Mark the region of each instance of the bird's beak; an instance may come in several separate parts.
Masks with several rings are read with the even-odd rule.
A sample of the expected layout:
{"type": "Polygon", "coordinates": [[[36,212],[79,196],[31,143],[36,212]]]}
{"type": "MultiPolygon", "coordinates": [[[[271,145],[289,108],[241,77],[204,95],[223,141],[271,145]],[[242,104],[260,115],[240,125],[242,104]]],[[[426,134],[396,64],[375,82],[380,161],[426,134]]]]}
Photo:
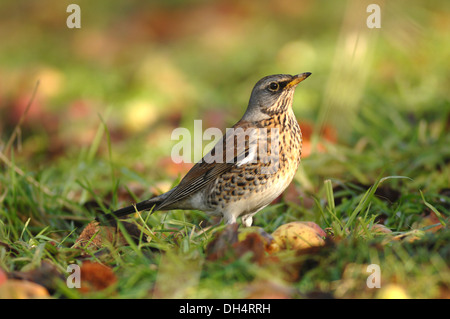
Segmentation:
{"type": "Polygon", "coordinates": [[[309,72],[304,72],[306,73],[299,74],[294,76],[294,77],[285,87],[285,89],[288,89],[294,87],[301,82],[311,75],[311,73],[309,72]]]}

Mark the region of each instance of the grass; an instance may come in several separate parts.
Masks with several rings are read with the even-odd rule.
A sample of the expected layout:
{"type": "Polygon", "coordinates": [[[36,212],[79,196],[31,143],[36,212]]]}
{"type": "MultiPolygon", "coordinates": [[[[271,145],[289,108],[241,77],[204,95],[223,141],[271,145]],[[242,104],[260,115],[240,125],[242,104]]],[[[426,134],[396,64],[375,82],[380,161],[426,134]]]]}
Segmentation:
{"type": "MultiPolygon", "coordinates": [[[[352,25],[359,16],[350,13],[359,6],[314,5],[296,12],[278,7],[274,17],[272,8],[236,7],[237,12],[248,14],[248,23],[222,14],[200,1],[194,8],[211,10],[228,28],[215,27],[181,33],[168,30],[167,39],[147,40],[132,21],[153,21],[155,11],[171,20],[178,3],[171,8],[148,4],[148,10],[107,6],[99,2],[103,13],[99,26],[89,11],[83,17],[83,31],[75,35],[67,30],[49,31],[48,26],[56,23],[28,12],[29,25],[39,24],[48,31],[29,51],[22,48],[29,38],[25,24],[16,37],[1,43],[0,68],[8,79],[0,90],[0,269],[12,276],[50,274],[51,280],[40,283],[48,288],[51,296],[58,298],[243,298],[258,292],[260,297],[278,295],[299,298],[319,296],[341,298],[449,298],[450,258],[448,221],[450,214],[450,153],[448,75],[450,46],[444,21],[448,14],[448,5],[412,1],[407,7],[384,3],[383,27],[375,34],[362,28],[358,44],[370,43],[365,50],[356,44],[349,56],[342,41],[352,39],[350,30],[335,25],[352,25]],[[153,193],[177,184],[184,169],[160,161],[168,158],[174,141],[169,141],[172,129],[179,126],[192,128],[193,119],[203,119],[206,124],[229,127],[242,113],[252,86],[260,74],[312,71],[313,75],[296,91],[294,109],[313,152],[304,158],[291,190],[279,201],[255,215],[254,224],[268,233],[291,221],[313,221],[328,232],[326,246],[301,253],[287,252],[262,257],[250,249],[239,258],[211,259],[208,249],[227,229],[222,225],[200,233],[209,217],[198,211],[143,212],[128,220],[138,232],[137,239],[127,224],[118,224],[123,235],[122,244],[106,243],[102,249],[72,247],[86,225],[109,206],[116,208],[150,197],[153,193]],[[68,264],[84,264],[87,260],[108,266],[115,278],[107,289],[69,289],[65,284],[68,264]],[[366,284],[371,263],[381,266],[381,289],[369,289],[366,284]],[[107,26],[130,25],[134,41],[131,45],[107,26]],[[99,53],[95,36],[103,40],[110,54],[99,53]],[[86,45],[73,47],[72,58],[66,58],[72,40],[86,45]],[[388,234],[372,230],[380,223],[393,232],[388,234]],[[29,101],[32,95],[35,101],[20,108],[19,100],[29,101]],[[326,129],[334,131],[331,137],[317,133],[326,129]],[[42,78],[35,93],[36,77],[42,78]],[[352,60],[357,52],[362,61],[352,60]],[[129,47],[126,53],[116,48],[129,47]],[[148,11],[149,17],[137,14],[148,11]]],[[[13,19],[2,19],[3,31],[15,25],[13,19]]],[[[54,18],[65,14],[65,8],[55,10],[54,18]]],[[[0,5],[11,10],[15,2],[0,5]]],[[[196,17],[194,9],[182,15],[196,17]]],[[[91,243],[103,235],[97,232],[91,243]]]]}
{"type": "MultiPolygon", "coordinates": [[[[76,201],[68,201],[65,197],[44,192],[43,184],[55,175],[36,177],[36,183],[31,184],[28,178],[34,175],[21,170],[17,173],[14,151],[9,166],[1,176],[3,196],[1,214],[0,241],[8,246],[1,248],[0,267],[8,272],[40,269],[42,261],[49,261],[63,274],[68,265],[86,258],[111,266],[119,281],[106,290],[87,294],[65,287],[61,279],[52,294],[56,297],[83,298],[106,298],[110,297],[129,298],[157,297],[194,298],[244,298],[252,284],[270,278],[294,289],[293,297],[306,297],[318,292],[339,298],[382,297],[384,292],[368,289],[363,285],[368,275],[364,267],[370,264],[379,264],[382,270],[382,287],[401,286],[408,297],[438,298],[446,295],[449,282],[448,260],[450,252],[448,248],[449,232],[445,227],[449,216],[448,195],[414,189],[414,179],[397,176],[381,177],[368,187],[338,180],[325,180],[314,197],[315,205],[308,209],[310,216],[335,236],[335,240],[317,253],[298,256],[283,256],[281,265],[260,266],[251,261],[251,253],[224,266],[222,261],[206,261],[205,246],[216,236],[218,229],[198,235],[200,221],[207,216],[199,212],[160,212],[153,214],[143,213],[134,222],[143,232],[137,243],[125,234],[126,246],[107,246],[101,251],[86,249],[82,251],[71,248],[81,229],[95,216],[84,208],[82,198],[93,198],[101,207],[105,196],[98,195],[98,186],[83,178],[68,179],[59,189],[80,189],[87,194],[76,201]],[[398,239],[386,241],[386,237],[369,231],[370,227],[381,219],[398,239]],[[426,232],[431,225],[420,226],[427,213],[434,212],[444,229],[435,233],[426,232]],[[292,260],[298,265],[298,280],[286,279],[282,266],[292,260]],[[381,188],[394,189],[399,193],[398,198],[386,198],[376,194],[381,188]],[[66,203],[76,211],[67,211],[66,203]],[[80,259],[82,252],[88,256],[80,259]]],[[[255,217],[255,224],[270,232],[282,224],[294,220],[305,220],[302,207],[282,202],[266,209],[255,217]]],[[[111,202],[121,202],[116,198],[120,182],[114,182],[117,169],[107,156],[102,164],[86,157],[96,173],[109,180],[109,190],[113,195],[111,202]]],[[[104,142],[110,147],[108,132],[105,130],[104,142]]],[[[70,171],[64,171],[66,177],[74,174],[70,171]]],[[[304,162],[305,170],[309,163],[307,158],[304,162]]],[[[119,224],[121,230],[127,234],[123,225],[119,224]]],[[[73,169],[83,165],[81,160],[73,169]]],[[[333,156],[323,153],[321,157],[333,156]]]]}

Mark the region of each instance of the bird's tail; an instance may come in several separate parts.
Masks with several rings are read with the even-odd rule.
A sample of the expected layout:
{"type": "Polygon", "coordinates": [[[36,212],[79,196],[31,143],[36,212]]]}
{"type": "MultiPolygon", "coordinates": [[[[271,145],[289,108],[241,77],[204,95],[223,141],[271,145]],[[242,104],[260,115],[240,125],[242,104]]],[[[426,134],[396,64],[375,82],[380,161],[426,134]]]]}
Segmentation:
{"type": "Polygon", "coordinates": [[[135,212],[140,211],[151,210],[156,211],[156,209],[163,200],[158,197],[156,197],[151,199],[143,201],[139,203],[122,208],[115,211],[107,214],[103,214],[95,219],[100,222],[109,222],[114,221],[120,218],[135,212]]]}

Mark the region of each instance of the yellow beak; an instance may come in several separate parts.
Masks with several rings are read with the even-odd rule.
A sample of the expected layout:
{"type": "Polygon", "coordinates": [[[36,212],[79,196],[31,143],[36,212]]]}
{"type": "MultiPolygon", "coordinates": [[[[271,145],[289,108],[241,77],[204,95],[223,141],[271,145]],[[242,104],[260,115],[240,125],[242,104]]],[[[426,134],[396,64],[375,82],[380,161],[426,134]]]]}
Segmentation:
{"type": "Polygon", "coordinates": [[[311,75],[311,73],[309,72],[304,72],[306,73],[299,74],[294,76],[293,80],[286,85],[285,88],[286,89],[288,89],[294,87],[301,82],[311,75]]]}

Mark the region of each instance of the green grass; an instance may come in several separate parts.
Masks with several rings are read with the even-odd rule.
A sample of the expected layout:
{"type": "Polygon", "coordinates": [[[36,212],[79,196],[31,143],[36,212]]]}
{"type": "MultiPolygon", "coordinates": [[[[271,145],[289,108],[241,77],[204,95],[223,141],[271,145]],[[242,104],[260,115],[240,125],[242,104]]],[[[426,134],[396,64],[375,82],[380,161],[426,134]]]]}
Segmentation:
{"type": "MultiPolygon", "coordinates": [[[[21,16],[13,1],[6,1],[0,7],[12,15],[1,20],[1,30],[17,30],[16,37],[6,37],[0,46],[0,148],[0,268],[12,276],[42,270],[45,262],[53,266],[51,281],[44,284],[55,298],[246,298],[256,286],[287,288],[289,297],[385,298],[398,287],[409,298],[448,298],[450,282],[450,233],[448,228],[450,212],[450,111],[449,80],[448,3],[410,1],[407,6],[384,3],[381,30],[358,29],[359,42],[368,46],[348,54],[353,32],[341,26],[359,22],[358,6],[317,5],[301,8],[278,8],[231,5],[230,17],[199,0],[184,16],[198,21],[191,25],[172,12],[185,9],[181,3],[114,6],[101,2],[90,9],[101,10],[100,19],[86,9],[80,33],[51,27],[65,20],[65,8],[54,7],[53,18],[41,16],[31,9],[25,12],[28,22],[17,28],[16,19],[21,16]],[[254,82],[268,73],[312,72],[312,76],[297,88],[293,107],[303,130],[313,122],[315,133],[327,127],[335,130],[333,142],[318,135],[304,138],[320,149],[304,159],[293,182],[299,191],[256,214],[254,224],[268,233],[291,221],[313,221],[327,231],[329,239],[323,248],[301,253],[283,252],[259,265],[250,251],[238,258],[210,260],[206,249],[225,228],[221,225],[200,234],[210,217],[196,211],[145,212],[129,220],[139,231],[137,239],[119,223],[126,245],[107,244],[102,249],[72,247],[85,226],[97,216],[96,209],[118,208],[152,196],[156,188],[176,185],[182,175],[159,161],[169,157],[174,141],[169,140],[172,129],[181,125],[191,130],[194,118],[210,122],[229,127],[242,115],[254,82]],[[65,287],[67,265],[88,260],[99,262],[110,267],[118,280],[107,289],[89,293],[65,287]],[[165,38],[155,38],[133,22],[154,21],[154,11],[176,22],[165,38]],[[381,265],[381,289],[366,288],[367,265],[381,265]],[[204,7],[223,21],[209,29],[195,13],[204,7]],[[40,76],[35,101],[25,115],[18,101],[28,101],[40,76]],[[377,222],[392,230],[391,235],[369,230],[377,222]],[[142,116],[128,118],[138,104],[146,102],[142,116]],[[36,25],[46,31],[38,41],[31,32],[36,25]],[[131,40],[116,33],[127,24],[131,40]],[[246,14],[245,23],[232,14],[246,14]],[[95,46],[101,40],[107,51],[95,46]]],[[[81,1],[81,7],[87,9],[90,4],[81,1]]]]}
{"type": "MultiPolygon", "coordinates": [[[[38,269],[43,261],[50,261],[63,275],[68,264],[77,263],[86,258],[111,266],[119,280],[112,288],[86,295],[76,290],[65,287],[62,280],[56,281],[54,296],[74,298],[106,298],[110,297],[129,298],[159,297],[198,298],[246,298],[246,288],[255,282],[271,279],[294,289],[293,297],[306,297],[318,292],[344,298],[381,296],[377,290],[365,288],[364,283],[368,275],[364,268],[373,263],[379,264],[382,270],[382,288],[394,283],[403,287],[409,297],[438,298],[448,288],[449,280],[448,262],[450,251],[448,247],[449,233],[447,227],[436,233],[426,232],[427,226],[419,226],[425,212],[435,212],[444,227],[449,220],[448,195],[431,191],[423,192],[415,187],[414,179],[395,176],[378,178],[373,185],[363,186],[339,180],[326,180],[312,196],[316,203],[308,209],[309,218],[303,212],[306,208],[284,202],[269,207],[257,215],[254,223],[270,232],[280,225],[293,220],[315,220],[337,238],[318,252],[299,256],[281,256],[279,265],[257,266],[248,255],[224,265],[222,261],[206,261],[205,247],[214,237],[217,230],[198,235],[200,221],[207,216],[198,212],[158,212],[151,215],[144,213],[135,222],[143,233],[136,244],[129,236],[125,238],[129,245],[118,247],[107,245],[100,254],[97,250],[76,250],[71,247],[83,227],[94,215],[83,207],[83,198],[92,198],[102,205],[103,195],[98,195],[99,187],[93,181],[103,178],[109,181],[107,190],[117,194],[118,182],[114,184],[116,169],[107,156],[104,160],[88,162],[96,175],[89,181],[82,177],[67,180],[60,188],[77,189],[87,194],[76,201],[68,201],[64,196],[47,194],[41,184],[55,176],[56,172],[34,177],[31,173],[18,174],[14,168],[16,164],[12,155],[10,165],[1,176],[4,193],[1,212],[0,242],[7,244],[11,249],[1,248],[0,267],[8,272],[38,269]],[[386,237],[368,231],[368,227],[375,223],[381,217],[386,226],[394,231],[393,235],[407,238],[386,242],[386,237]],[[399,197],[394,200],[376,195],[376,191],[384,187],[399,191],[399,197]],[[299,278],[287,281],[283,265],[292,263],[296,265],[299,278]],[[417,239],[412,242],[407,241],[413,236],[417,239]],[[29,177],[37,182],[31,185],[29,177]],[[82,252],[88,255],[80,259],[82,252]]],[[[72,171],[64,171],[59,179],[72,175],[72,171]]],[[[305,170],[309,163],[307,158],[304,162],[305,170]]],[[[119,201],[113,195],[111,202],[119,201]]],[[[108,143],[108,138],[104,137],[103,143],[108,143]]],[[[74,167],[82,166],[81,160],[74,167]]],[[[323,153],[321,157],[331,156],[323,153]]]]}

